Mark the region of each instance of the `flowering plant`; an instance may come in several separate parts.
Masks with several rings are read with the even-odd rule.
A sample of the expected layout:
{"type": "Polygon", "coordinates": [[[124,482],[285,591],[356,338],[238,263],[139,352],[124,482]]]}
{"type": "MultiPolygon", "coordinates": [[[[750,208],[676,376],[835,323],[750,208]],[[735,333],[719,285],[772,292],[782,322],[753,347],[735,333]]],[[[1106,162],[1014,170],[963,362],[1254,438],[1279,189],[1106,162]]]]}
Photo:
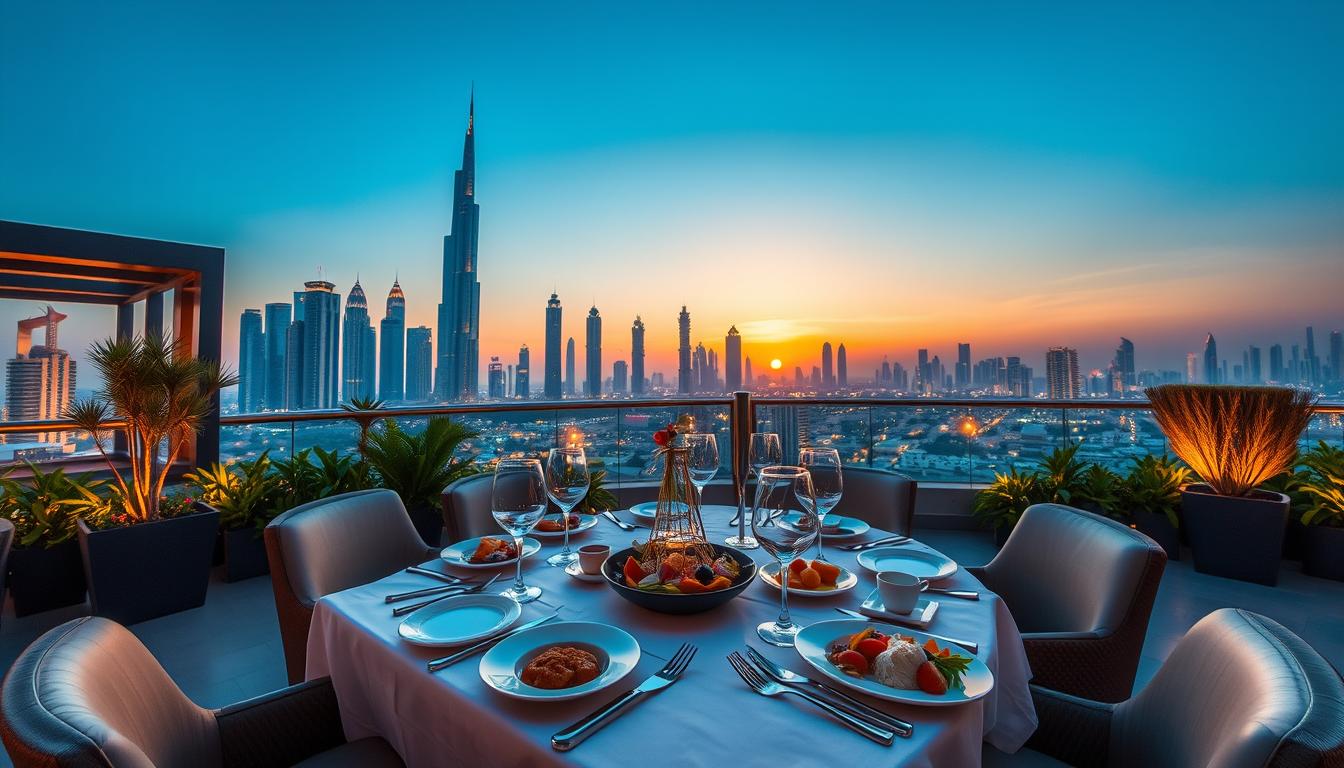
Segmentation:
{"type": "Polygon", "coordinates": [[[661,449],[665,449],[669,447],[678,433],[674,423],[669,423],[665,428],[654,433],[653,439],[656,445],[661,449]]]}

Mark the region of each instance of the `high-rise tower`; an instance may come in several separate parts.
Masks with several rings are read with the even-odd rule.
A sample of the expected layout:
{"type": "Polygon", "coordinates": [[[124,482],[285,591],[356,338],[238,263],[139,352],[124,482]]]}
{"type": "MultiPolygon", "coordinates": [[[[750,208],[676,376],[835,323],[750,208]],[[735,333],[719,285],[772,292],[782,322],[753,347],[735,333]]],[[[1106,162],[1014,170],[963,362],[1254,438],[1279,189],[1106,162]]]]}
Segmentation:
{"type": "Polygon", "coordinates": [[[565,371],[564,394],[568,397],[573,397],[576,393],[576,368],[575,341],[573,337],[569,337],[566,344],[565,363],[565,371]]]}
{"type": "MultiPolygon", "coordinates": [[[[6,407],[8,421],[53,420],[63,417],[73,398],[75,389],[76,363],[67,352],[58,347],[58,324],[68,317],[48,305],[44,314],[18,321],[15,357],[8,361],[6,373],[6,407]],[[44,345],[32,345],[32,333],[39,328],[45,330],[44,345]]],[[[72,435],[67,432],[46,432],[34,434],[15,434],[10,439],[65,444],[72,435]]]]}
{"type": "Polygon", "coordinates": [[[433,363],[432,350],[432,330],[424,325],[407,329],[406,334],[406,374],[405,401],[422,401],[430,398],[433,363]]]}
{"type": "Polygon", "coordinates": [[[442,299],[438,311],[438,349],[435,389],[437,395],[444,400],[473,399],[478,393],[480,283],[477,278],[477,253],[479,208],[474,199],[474,95],[473,91],[464,141],[462,168],[455,173],[452,228],[444,240],[442,299]]]}
{"type": "Polygon", "coordinates": [[[592,398],[599,398],[602,393],[602,327],[601,318],[598,310],[594,305],[588,314],[586,324],[586,369],[585,396],[592,398]]]}
{"type": "Polygon", "coordinates": [[[842,389],[847,387],[847,354],[845,346],[842,342],[837,349],[837,384],[842,389]]]}
{"type": "Polygon", "coordinates": [[[342,364],[343,368],[342,399],[347,402],[357,398],[370,398],[374,397],[375,357],[375,338],[368,310],[367,298],[357,279],[347,297],[343,325],[342,364]]]}
{"type": "Polygon", "coordinates": [[[321,280],[305,282],[305,291],[296,293],[297,311],[287,336],[287,406],[290,410],[335,408],[338,404],[341,318],[340,297],[334,290],[334,284],[321,280]]]}
{"type": "Polygon", "coordinates": [[[265,404],[268,409],[277,411],[286,409],[287,382],[285,373],[288,328],[292,320],[290,303],[266,303],[264,310],[264,337],[266,374],[265,393],[265,404]]]}
{"type": "Polygon", "coordinates": [[[682,394],[690,393],[692,389],[692,367],[690,339],[690,316],[684,304],[678,317],[679,340],[678,353],[678,392],[682,394]]]}
{"type": "Polygon", "coordinates": [[[631,333],[631,364],[630,369],[631,373],[630,392],[636,396],[643,395],[645,391],[645,373],[644,369],[645,357],[645,347],[644,342],[645,328],[641,318],[637,316],[632,326],[631,333]]]}
{"type": "Polygon", "coordinates": [[[725,388],[730,393],[739,391],[743,389],[742,368],[742,357],[741,336],[735,325],[730,327],[725,338],[725,388]]]}
{"type": "Polygon", "coordinates": [[[518,352],[518,361],[514,378],[514,397],[520,399],[530,399],[530,351],[525,343],[518,352]]]}
{"type": "Polygon", "coordinates": [[[386,299],[385,316],[380,322],[381,347],[379,351],[379,377],[378,398],[390,402],[396,402],[406,399],[404,383],[405,373],[406,300],[398,279],[394,283],[386,299]]]}
{"type": "Polygon", "coordinates": [[[244,309],[240,319],[238,386],[238,398],[240,413],[255,413],[262,409],[265,402],[266,360],[262,312],[258,309],[244,309]]]}
{"type": "Polygon", "coordinates": [[[506,395],[506,388],[505,377],[502,365],[498,356],[491,356],[488,366],[487,392],[489,399],[503,399],[506,395]]]}
{"type": "Polygon", "coordinates": [[[1204,349],[1204,373],[1205,383],[1211,384],[1215,384],[1219,383],[1219,368],[1216,344],[1214,337],[1209,333],[1206,338],[1204,349]]]}
{"type": "Polygon", "coordinates": [[[835,379],[833,365],[833,350],[830,341],[823,343],[822,350],[822,387],[826,390],[832,390],[835,386],[835,379]]]}
{"type": "Polygon", "coordinates": [[[1048,394],[1051,399],[1074,399],[1082,396],[1082,382],[1079,370],[1076,349],[1065,347],[1055,347],[1048,349],[1046,357],[1046,367],[1048,394]]]}
{"type": "Polygon", "coordinates": [[[556,293],[552,293],[546,307],[545,322],[545,359],[544,392],[545,398],[549,400],[560,400],[562,395],[561,363],[562,307],[556,293]]]}

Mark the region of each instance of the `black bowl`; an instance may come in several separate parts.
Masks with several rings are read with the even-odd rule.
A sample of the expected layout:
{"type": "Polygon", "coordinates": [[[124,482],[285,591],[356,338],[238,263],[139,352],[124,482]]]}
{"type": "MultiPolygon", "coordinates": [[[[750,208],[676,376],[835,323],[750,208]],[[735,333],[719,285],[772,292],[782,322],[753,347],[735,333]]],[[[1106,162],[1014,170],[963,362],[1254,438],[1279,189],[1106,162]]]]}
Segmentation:
{"type": "Polygon", "coordinates": [[[623,568],[627,558],[635,554],[634,548],[628,548],[611,554],[603,565],[603,573],[609,586],[618,594],[630,602],[653,611],[670,614],[692,614],[710,610],[728,602],[744,590],[757,576],[757,564],[745,553],[727,546],[710,544],[716,555],[727,555],[737,561],[742,568],[733,585],[725,589],[705,593],[683,594],[648,592],[629,587],[625,582],[623,568]]]}

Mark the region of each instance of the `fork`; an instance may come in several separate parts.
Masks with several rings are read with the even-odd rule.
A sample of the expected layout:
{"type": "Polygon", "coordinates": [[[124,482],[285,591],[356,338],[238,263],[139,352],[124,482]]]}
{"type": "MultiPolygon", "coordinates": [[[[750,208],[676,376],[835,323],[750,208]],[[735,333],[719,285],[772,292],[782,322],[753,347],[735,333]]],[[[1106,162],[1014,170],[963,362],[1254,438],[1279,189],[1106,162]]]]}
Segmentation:
{"type": "Polygon", "coordinates": [[[728,655],[727,660],[753,691],[763,696],[770,697],[792,694],[805,699],[839,719],[843,724],[871,740],[889,747],[894,741],[895,735],[892,731],[874,726],[848,713],[829,701],[798,688],[788,687],[766,679],[739,654],[735,651],[728,655]]]}
{"type": "Polygon", "coordinates": [[[899,535],[894,535],[871,541],[855,544],[843,545],[838,548],[849,551],[860,551],[881,546],[895,546],[911,542],[913,540],[909,536],[899,535]]]}
{"type": "Polygon", "coordinates": [[[698,650],[694,644],[684,643],[663,667],[636,687],[597,711],[552,736],[551,743],[554,750],[561,751],[570,750],[615,718],[627,708],[648,695],[671,685],[679,679],[698,650]]]}
{"type": "Polygon", "coordinates": [[[635,530],[635,526],[624,522],[614,515],[614,513],[610,510],[603,510],[601,514],[606,518],[618,526],[621,530],[629,532],[635,530]]]}
{"type": "Polygon", "coordinates": [[[485,582],[456,591],[436,596],[424,601],[403,606],[393,609],[392,616],[399,617],[449,597],[479,593],[495,582],[499,577],[498,573],[485,582]]]}
{"type": "Polygon", "coordinates": [[[406,568],[405,572],[427,576],[451,584],[461,583],[465,580],[459,577],[422,567],[413,565],[406,568]]]}
{"type": "Polygon", "coordinates": [[[471,582],[463,580],[453,584],[446,584],[399,593],[390,594],[385,597],[385,603],[390,604],[422,597],[426,597],[456,590],[470,589],[476,585],[471,582]]]}
{"type": "Polygon", "coordinates": [[[909,738],[913,732],[913,724],[886,714],[842,692],[774,663],[749,645],[746,654],[758,668],[779,683],[791,686],[801,686],[818,691],[824,696],[834,699],[831,703],[874,725],[892,730],[898,736],[909,738]]]}

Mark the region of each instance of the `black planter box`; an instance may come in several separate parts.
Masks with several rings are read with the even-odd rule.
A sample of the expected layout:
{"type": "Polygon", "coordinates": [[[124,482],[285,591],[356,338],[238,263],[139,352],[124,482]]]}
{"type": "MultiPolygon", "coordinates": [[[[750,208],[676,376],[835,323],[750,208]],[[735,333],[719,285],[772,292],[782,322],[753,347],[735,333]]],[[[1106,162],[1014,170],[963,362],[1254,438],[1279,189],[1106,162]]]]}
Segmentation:
{"type": "Polygon", "coordinates": [[[1195,484],[1182,489],[1182,517],[1190,545],[1195,569],[1202,573],[1274,586],[1278,580],[1290,498],[1281,493],[1257,490],[1245,497],[1221,496],[1213,493],[1207,485],[1195,484]]]}
{"type": "Polygon", "coordinates": [[[222,531],[224,551],[224,577],[226,582],[233,582],[268,574],[269,568],[263,537],[260,530],[251,527],[222,531]]]}
{"type": "Polygon", "coordinates": [[[442,512],[436,507],[413,507],[407,511],[415,528],[427,546],[438,548],[444,546],[441,540],[444,523],[442,512]]]}
{"type": "Polygon", "coordinates": [[[211,556],[218,529],[218,512],[199,504],[197,512],[179,517],[107,530],[91,531],[82,519],[79,523],[79,544],[83,557],[92,612],[127,625],[200,606],[204,602],[210,575],[211,556]]]}
{"type": "Polygon", "coordinates": [[[85,600],[85,578],[78,540],[71,539],[49,548],[40,545],[11,549],[8,565],[9,571],[8,588],[14,599],[15,613],[20,617],[81,603],[85,600]]]}
{"type": "Polygon", "coordinates": [[[1310,526],[1305,529],[1303,545],[1303,572],[1312,576],[1340,581],[1344,581],[1344,528],[1321,526],[1310,526]]]}
{"type": "Polygon", "coordinates": [[[1159,544],[1165,551],[1169,560],[1180,560],[1181,541],[1180,530],[1172,524],[1164,513],[1156,513],[1143,510],[1133,512],[1132,519],[1135,528],[1159,544]]]}

